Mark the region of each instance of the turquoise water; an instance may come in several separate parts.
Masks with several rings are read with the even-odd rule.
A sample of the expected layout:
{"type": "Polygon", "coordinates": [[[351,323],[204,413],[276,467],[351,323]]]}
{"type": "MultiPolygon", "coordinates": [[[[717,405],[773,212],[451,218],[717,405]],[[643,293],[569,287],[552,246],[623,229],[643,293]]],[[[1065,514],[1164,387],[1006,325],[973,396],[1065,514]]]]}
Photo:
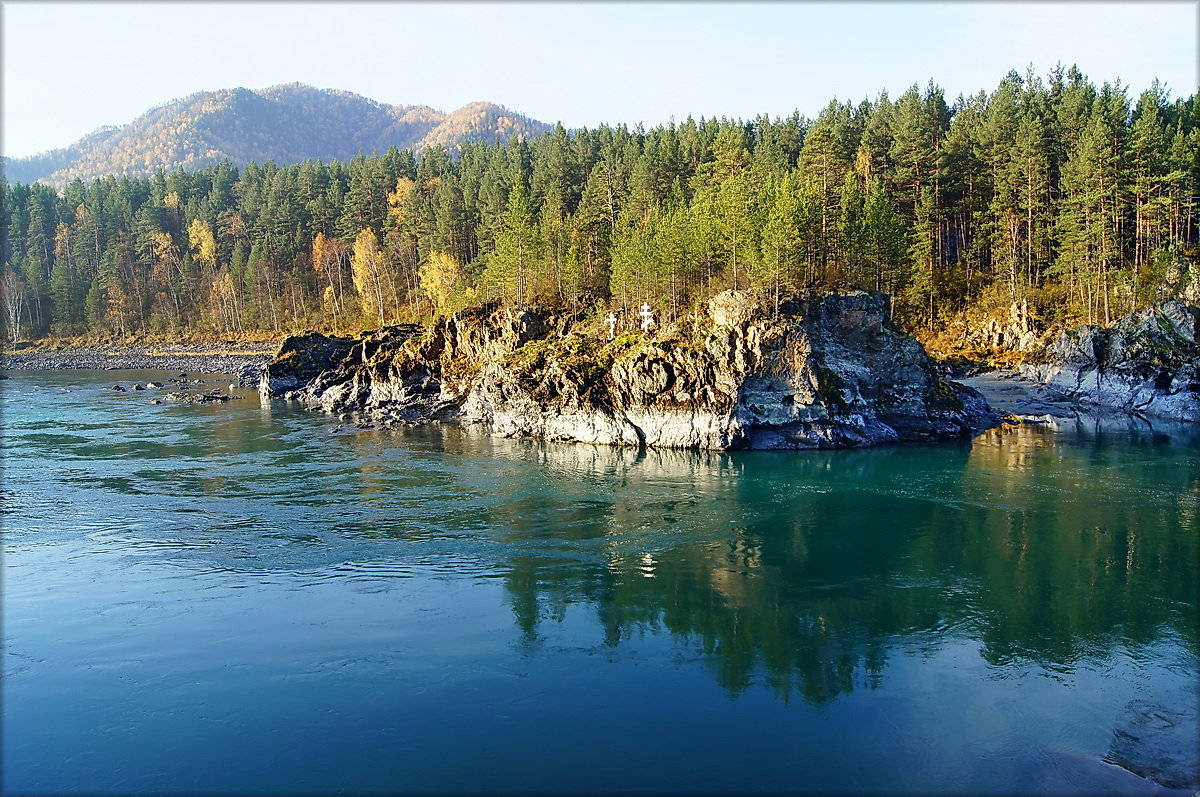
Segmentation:
{"type": "Polygon", "coordinates": [[[1196,629],[1200,462],[1198,435],[1138,424],[992,431],[968,443],[841,452],[707,454],[627,450],[492,439],[449,427],[333,434],[334,420],[277,403],[261,407],[256,394],[219,406],[150,405],[151,393],[104,390],[164,373],[14,372],[0,386],[4,415],[3,787],[6,793],[657,792],[1165,793],[1159,786],[1114,764],[1152,714],[1150,757],[1194,744],[1200,645],[1196,629]]]}

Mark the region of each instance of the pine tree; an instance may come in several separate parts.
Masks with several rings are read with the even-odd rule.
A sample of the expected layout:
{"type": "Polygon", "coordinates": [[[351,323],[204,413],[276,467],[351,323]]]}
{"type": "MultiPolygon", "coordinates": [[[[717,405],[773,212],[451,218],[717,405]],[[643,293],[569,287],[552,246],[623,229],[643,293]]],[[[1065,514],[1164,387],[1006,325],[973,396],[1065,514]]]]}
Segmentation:
{"type": "Polygon", "coordinates": [[[1014,211],[1020,221],[1019,239],[1021,244],[1019,278],[1012,278],[1010,296],[1014,301],[1020,296],[1026,295],[1039,278],[1039,270],[1049,257],[1050,229],[1051,220],[1048,212],[1052,205],[1050,163],[1048,155],[1048,130],[1043,109],[1031,99],[1025,103],[1016,132],[1010,169],[1014,196],[1014,211]]]}
{"type": "Polygon", "coordinates": [[[870,284],[870,277],[864,273],[864,222],[865,200],[860,184],[859,178],[852,170],[845,173],[840,195],[840,206],[838,222],[838,247],[841,253],[838,259],[844,268],[834,281],[838,284],[847,284],[862,287],[870,284]]]}
{"type": "Polygon", "coordinates": [[[1134,232],[1133,267],[1136,280],[1139,273],[1152,279],[1150,274],[1146,273],[1154,255],[1168,249],[1165,243],[1169,240],[1170,192],[1171,175],[1167,158],[1167,136],[1163,122],[1165,93],[1158,84],[1140,95],[1132,126],[1129,132],[1128,155],[1131,183],[1130,187],[1134,213],[1134,232]]]}
{"type": "Polygon", "coordinates": [[[911,267],[907,297],[910,310],[923,316],[927,328],[932,332],[936,316],[936,300],[937,288],[934,208],[934,189],[927,185],[922,188],[915,211],[914,221],[910,236],[909,256],[911,267]]]}
{"type": "Polygon", "coordinates": [[[751,273],[751,283],[753,287],[769,291],[774,298],[776,306],[782,292],[794,284],[795,274],[802,252],[799,188],[793,175],[788,172],[773,185],[773,196],[762,234],[762,255],[759,267],[751,273]]]}
{"type": "Polygon", "coordinates": [[[537,231],[524,185],[518,181],[511,192],[494,251],[489,255],[484,276],[485,285],[489,294],[520,304],[524,303],[531,297],[531,288],[539,287],[536,283],[541,275],[534,270],[538,260],[537,231]]]}
{"type": "Polygon", "coordinates": [[[907,260],[904,223],[896,208],[896,204],[883,180],[878,178],[871,181],[864,204],[864,213],[862,233],[864,241],[864,267],[873,273],[873,286],[875,290],[897,293],[906,279],[904,273],[907,260]]]}

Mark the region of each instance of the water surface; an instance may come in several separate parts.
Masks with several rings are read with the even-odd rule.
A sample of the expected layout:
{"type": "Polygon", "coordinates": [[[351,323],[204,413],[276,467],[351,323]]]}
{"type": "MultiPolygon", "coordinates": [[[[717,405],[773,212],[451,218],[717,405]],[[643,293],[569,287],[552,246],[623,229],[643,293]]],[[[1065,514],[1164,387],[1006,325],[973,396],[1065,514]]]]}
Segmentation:
{"type": "Polygon", "coordinates": [[[216,406],[150,405],[150,393],[107,391],[161,372],[13,372],[0,386],[4,412],[4,790],[15,793],[646,792],[1173,793],[1117,765],[1194,775],[1197,691],[1197,554],[1200,523],[1200,442],[1195,434],[1133,422],[989,432],[969,442],[858,451],[715,454],[657,452],[491,439],[453,427],[334,433],[335,420],[255,397],[216,406]]]}

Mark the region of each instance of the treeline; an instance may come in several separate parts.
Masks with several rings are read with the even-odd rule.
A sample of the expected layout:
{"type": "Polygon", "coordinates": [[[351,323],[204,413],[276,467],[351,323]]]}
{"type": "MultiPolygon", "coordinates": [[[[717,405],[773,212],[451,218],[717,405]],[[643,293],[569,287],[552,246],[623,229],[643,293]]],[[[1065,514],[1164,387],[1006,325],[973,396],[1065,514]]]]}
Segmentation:
{"type": "Polygon", "coordinates": [[[1004,306],[1022,299],[1051,319],[1106,321],[1136,306],[1177,294],[1196,276],[1200,109],[1195,97],[1171,100],[1157,83],[1132,101],[1122,84],[1097,87],[1072,67],[1047,76],[1009,74],[996,89],[949,103],[936,85],[855,104],[832,101],[815,119],[693,120],[647,130],[617,126],[568,133],[561,126],[531,142],[513,138],[507,145],[463,144],[457,159],[437,148],[417,159],[407,150],[328,163],[221,165],[197,171],[72,183],[61,194],[43,185],[3,185],[3,303],[5,336],[177,333],[234,335],[257,330],[354,328],[414,319],[489,299],[606,308],[649,301],[668,318],[727,287],[751,288],[777,295],[801,289],[857,287],[890,291],[902,321],[916,329],[972,306],[1004,306]]]}

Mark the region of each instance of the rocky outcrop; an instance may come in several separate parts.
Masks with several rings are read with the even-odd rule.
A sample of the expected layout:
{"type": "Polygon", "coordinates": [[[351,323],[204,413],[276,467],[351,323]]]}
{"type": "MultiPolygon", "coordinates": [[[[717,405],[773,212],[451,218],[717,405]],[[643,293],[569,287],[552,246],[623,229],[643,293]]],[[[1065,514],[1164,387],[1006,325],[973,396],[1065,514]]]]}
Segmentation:
{"type": "Polygon", "coordinates": [[[767,309],[746,292],[727,292],[710,301],[708,317],[658,330],[648,337],[632,331],[612,339],[578,317],[558,317],[494,304],[439,320],[429,327],[395,327],[372,333],[351,344],[339,361],[302,384],[294,365],[303,345],[315,346],[321,359],[329,349],[321,338],[290,339],[280,357],[263,368],[262,391],[333,412],[359,412],[384,421],[451,419],[483,426],[494,435],[596,443],[702,449],[787,449],[848,447],[965,437],[1000,420],[977,392],[941,378],[919,343],[890,326],[887,296],[863,292],[804,297],[767,309]]]}
{"type": "Polygon", "coordinates": [[[968,325],[965,331],[966,343],[985,353],[1016,352],[1026,353],[1034,350],[1041,345],[1041,336],[1038,325],[1031,314],[1026,300],[1011,304],[1005,316],[1001,318],[993,317],[977,325],[968,325]]]}
{"type": "Polygon", "coordinates": [[[1124,317],[1108,329],[1086,325],[1059,335],[1047,350],[1045,363],[1023,367],[1023,373],[1074,400],[1084,403],[1183,421],[1200,422],[1200,307],[1178,300],[1170,300],[1124,317]]]}
{"type": "Polygon", "coordinates": [[[343,359],[354,343],[353,339],[327,336],[312,331],[301,335],[291,336],[285,339],[277,355],[261,368],[258,385],[261,392],[267,395],[278,395],[306,385],[323,372],[333,367],[343,359]]]}

